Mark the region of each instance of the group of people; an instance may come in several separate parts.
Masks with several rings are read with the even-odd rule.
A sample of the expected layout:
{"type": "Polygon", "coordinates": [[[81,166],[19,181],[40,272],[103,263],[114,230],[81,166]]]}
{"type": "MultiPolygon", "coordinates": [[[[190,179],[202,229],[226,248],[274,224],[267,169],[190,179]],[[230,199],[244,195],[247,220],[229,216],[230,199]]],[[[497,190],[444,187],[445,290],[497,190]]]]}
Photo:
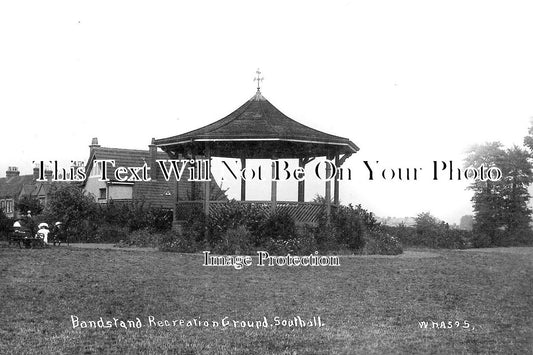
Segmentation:
{"type": "Polygon", "coordinates": [[[51,229],[48,224],[44,222],[37,225],[36,228],[35,223],[31,215],[31,211],[27,211],[27,214],[22,217],[16,220],[13,225],[14,232],[26,233],[32,236],[42,239],[45,244],[48,244],[48,238],[50,233],[54,234],[56,240],[60,240],[63,235],[63,226],[62,222],[56,222],[51,229]]]}

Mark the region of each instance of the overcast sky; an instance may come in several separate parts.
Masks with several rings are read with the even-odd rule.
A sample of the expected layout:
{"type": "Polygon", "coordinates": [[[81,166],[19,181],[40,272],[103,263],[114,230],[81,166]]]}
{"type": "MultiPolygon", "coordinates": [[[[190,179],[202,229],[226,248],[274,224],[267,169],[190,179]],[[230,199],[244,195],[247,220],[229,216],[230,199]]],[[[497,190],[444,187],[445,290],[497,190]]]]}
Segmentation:
{"type": "MultiPolygon", "coordinates": [[[[255,94],[254,72],[259,66],[264,74],[262,94],[287,116],[319,130],[349,138],[362,149],[345,163],[353,170],[353,180],[341,183],[341,201],[361,204],[381,216],[413,216],[426,210],[449,222],[458,222],[461,216],[471,212],[470,196],[464,181],[432,180],[431,161],[452,160],[457,167],[462,166],[465,149],[472,144],[498,140],[508,146],[521,143],[533,115],[533,3],[527,1],[244,1],[5,1],[0,3],[0,132],[0,177],[8,166],[18,166],[22,173],[31,173],[33,160],[87,160],[91,137],[98,137],[101,146],[146,149],[152,137],[161,138],[182,133],[222,118],[255,94]],[[417,181],[370,181],[364,160],[390,168],[422,167],[417,181]]],[[[310,182],[307,197],[323,193],[323,186],[310,182]]],[[[270,193],[256,189],[257,198],[268,198],[270,193]]],[[[225,184],[234,196],[238,196],[237,186],[225,184]]]]}

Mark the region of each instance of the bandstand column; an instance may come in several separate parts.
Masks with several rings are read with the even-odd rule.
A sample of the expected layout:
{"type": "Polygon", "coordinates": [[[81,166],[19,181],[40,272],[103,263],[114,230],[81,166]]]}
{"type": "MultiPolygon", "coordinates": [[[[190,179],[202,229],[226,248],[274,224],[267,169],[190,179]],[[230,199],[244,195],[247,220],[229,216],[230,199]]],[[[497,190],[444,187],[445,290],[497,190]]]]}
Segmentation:
{"type": "MultiPolygon", "coordinates": [[[[180,222],[178,219],[178,211],[179,205],[178,207],[179,199],[179,186],[180,184],[179,179],[176,179],[175,192],[175,197],[174,199],[175,201],[173,205],[173,222],[172,226],[173,230],[175,230],[181,232],[181,227],[180,222]]],[[[180,158],[179,154],[176,154],[171,157],[175,159],[180,159],[180,158]]]]}
{"type": "MultiPolygon", "coordinates": [[[[245,201],[246,199],[246,181],[241,174],[241,187],[240,199],[241,201],[245,201]]],[[[245,158],[241,158],[241,172],[244,172],[244,170],[246,167],[246,160],[245,158]]]]}
{"type": "MultiPolygon", "coordinates": [[[[340,195],[339,187],[339,183],[338,174],[335,174],[334,181],[334,197],[333,202],[335,206],[338,206],[339,204],[339,193],[340,195]]],[[[340,166],[339,157],[338,153],[335,157],[335,167],[339,168],[340,166]]]]}
{"type": "MultiPolygon", "coordinates": [[[[302,181],[298,181],[298,202],[304,202],[305,200],[305,182],[303,179],[302,181]]],[[[305,163],[304,158],[300,158],[298,159],[299,163],[299,167],[303,169],[305,169],[305,163]]]]}
{"type": "Polygon", "coordinates": [[[273,178],[275,178],[275,166],[274,162],[275,158],[272,158],[272,173],[271,192],[271,210],[272,214],[275,213],[276,209],[277,199],[277,181],[273,178]]]}
{"type": "MultiPolygon", "coordinates": [[[[331,180],[327,179],[325,183],[325,190],[326,210],[326,214],[329,218],[331,210],[331,180]]],[[[328,178],[331,173],[331,168],[330,164],[326,164],[326,178],[327,176],[328,178]]],[[[330,161],[334,158],[332,157],[327,155],[326,159],[330,161]]]]}
{"type": "MultiPolygon", "coordinates": [[[[210,172],[208,171],[206,172],[205,173],[206,180],[204,183],[204,187],[205,191],[204,196],[204,213],[209,216],[210,196],[210,172]]],[[[210,147],[208,144],[205,148],[205,157],[208,161],[209,162],[208,166],[210,167],[211,161],[211,156],[210,147]]]]}

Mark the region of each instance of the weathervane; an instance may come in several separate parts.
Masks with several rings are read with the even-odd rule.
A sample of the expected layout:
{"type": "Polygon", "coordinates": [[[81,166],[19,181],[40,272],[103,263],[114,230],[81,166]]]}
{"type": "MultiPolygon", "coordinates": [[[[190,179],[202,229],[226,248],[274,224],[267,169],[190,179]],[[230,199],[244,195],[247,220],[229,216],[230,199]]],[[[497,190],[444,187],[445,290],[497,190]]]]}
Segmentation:
{"type": "Polygon", "coordinates": [[[257,81],[257,91],[260,92],[260,82],[265,78],[261,77],[261,72],[258,67],[256,72],[257,76],[258,77],[254,78],[254,81],[257,81]]]}

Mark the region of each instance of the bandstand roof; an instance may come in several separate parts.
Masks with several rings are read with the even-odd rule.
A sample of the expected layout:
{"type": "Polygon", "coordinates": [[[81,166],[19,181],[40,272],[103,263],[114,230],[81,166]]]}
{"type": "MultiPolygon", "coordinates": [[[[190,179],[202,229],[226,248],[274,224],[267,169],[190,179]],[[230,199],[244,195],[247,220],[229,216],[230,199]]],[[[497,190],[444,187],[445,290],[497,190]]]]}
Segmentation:
{"type": "Polygon", "coordinates": [[[209,146],[211,156],[256,159],[281,159],[328,156],[339,154],[353,154],[360,149],[347,138],[331,135],[304,125],[286,116],[266,99],[258,89],[257,93],[240,107],[222,119],[205,126],[189,132],[174,136],[155,140],[155,145],[174,156],[191,152],[198,154],[205,154],[205,148],[209,146]]]}

